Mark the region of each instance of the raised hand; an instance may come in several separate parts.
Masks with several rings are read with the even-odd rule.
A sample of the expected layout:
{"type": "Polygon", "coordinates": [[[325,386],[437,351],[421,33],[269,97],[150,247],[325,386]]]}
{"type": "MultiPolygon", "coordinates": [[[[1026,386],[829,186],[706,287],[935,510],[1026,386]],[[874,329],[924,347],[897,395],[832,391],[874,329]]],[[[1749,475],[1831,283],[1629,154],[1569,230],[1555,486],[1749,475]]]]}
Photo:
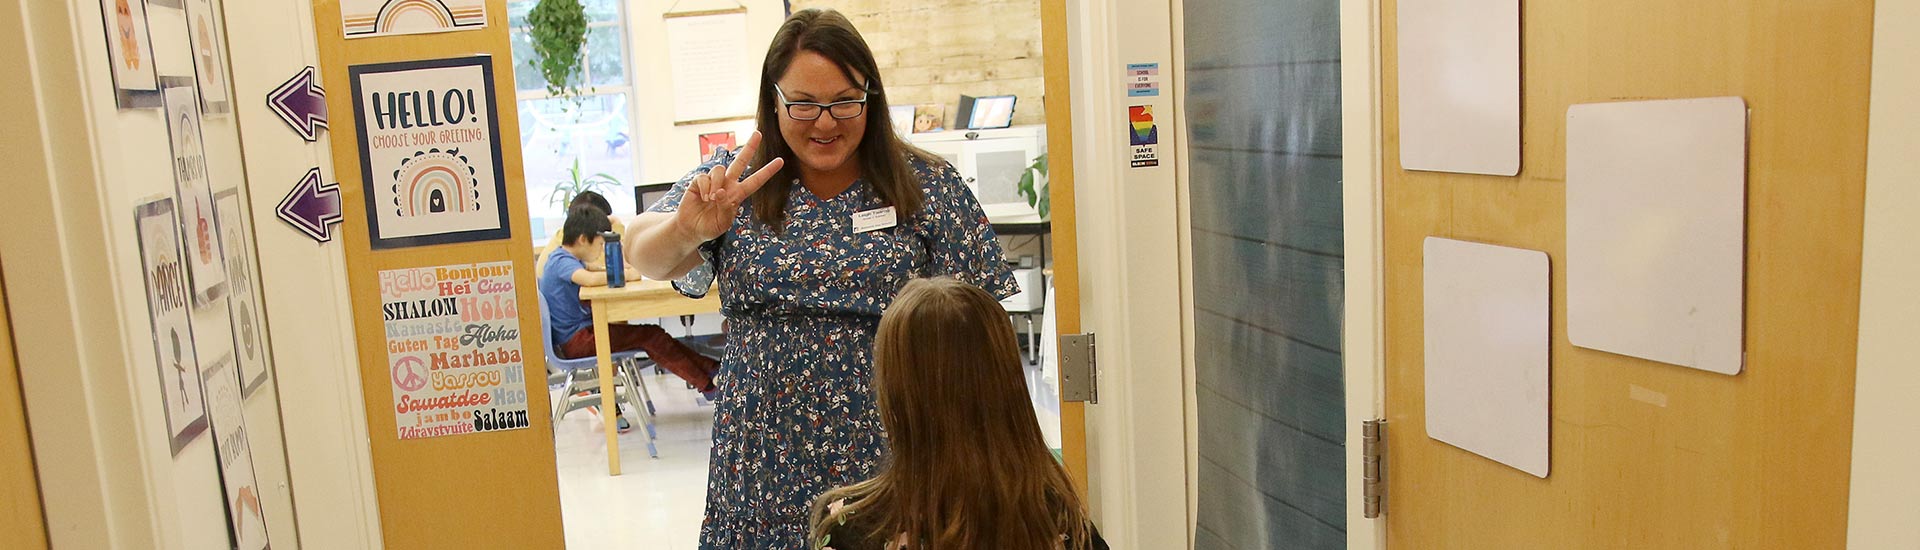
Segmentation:
{"type": "Polygon", "coordinates": [[[703,242],[719,237],[730,228],[739,211],[741,203],[779,172],[785,159],[776,158],[743,178],[760,144],[761,134],[756,131],[728,166],[715,166],[706,173],[698,174],[688,186],[673,221],[681,230],[703,242]]]}

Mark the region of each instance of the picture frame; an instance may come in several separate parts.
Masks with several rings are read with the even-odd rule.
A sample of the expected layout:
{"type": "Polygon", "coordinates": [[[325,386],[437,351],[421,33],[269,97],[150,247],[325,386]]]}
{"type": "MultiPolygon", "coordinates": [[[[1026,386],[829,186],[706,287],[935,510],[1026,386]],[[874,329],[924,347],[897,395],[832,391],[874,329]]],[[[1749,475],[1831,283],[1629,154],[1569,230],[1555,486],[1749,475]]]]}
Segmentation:
{"type": "Polygon", "coordinates": [[[158,108],[163,105],[149,28],[145,0],[100,0],[104,35],[117,107],[121,109],[158,108]]]}
{"type": "Polygon", "coordinates": [[[943,131],[945,127],[945,105],[936,103],[917,105],[914,109],[915,116],[913,126],[913,133],[925,133],[943,131]]]}
{"type": "Polygon", "coordinates": [[[163,94],[165,121],[168,131],[181,233],[188,239],[187,256],[195,308],[209,307],[213,301],[225,296],[228,289],[223,244],[218,235],[218,222],[215,213],[214,196],[205,154],[203,124],[193,78],[168,76],[160,79],[163,94]]]}
{"type": "Polygon", "coordinates": [[[355,65],[349,67],[370,243],[373,250],[506,239],[511,237],[505,174],[502,158],[492,55],[355,65]],[[433,110],[412,110],[412,105],[437,104],[433,110]],[[369,98],[377,95],[389,104],[369,105],[369,98]],[[401,101],[407,102],[408,110],[399,109],[401,101]]]}
{"type": "Polygon", "coordinates": [[[241,203],[237,187],[216,192],[215,204],[228,272],[229,288],[227,299],[233,344],[233,352],[241,385],[242,398],[250,397],[270,379],[273,368],[271,349],[261,305],[258,270],[251,253],[253,240],[249,220],[241,203]]]}
{"type": "Polygon", "coordinates": [[[185,0],[185,12],[188,28],[188,38],[195,71],[195,80],[201,103],[203,115],[224,115],[232,113],[232,107],[229,72],[225,57],[226,48],[224,26],[224,19],[214,0],[185,0]]]}
{"type": "Polygon", "coordinates": [[[198,356],[193,336],[191,294],[186,277],[182,246],[173,197],[154,199],[135,208],[135,226],[155,356],[155,365],[171,454],[178,455],[185,446],[209,428],[198,356]]]}

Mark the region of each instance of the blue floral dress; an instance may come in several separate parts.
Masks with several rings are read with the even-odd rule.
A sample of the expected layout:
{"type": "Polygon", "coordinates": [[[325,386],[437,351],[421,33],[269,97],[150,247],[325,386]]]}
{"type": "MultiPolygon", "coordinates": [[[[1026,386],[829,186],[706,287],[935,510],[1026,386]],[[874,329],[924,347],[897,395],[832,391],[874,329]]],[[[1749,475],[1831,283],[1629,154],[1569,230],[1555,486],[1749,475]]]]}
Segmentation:
{"type": "MultiPolygon", "coordinates": [[[[708,493],[700,547],[713,550],[798,549],[807,547],[807,515],[814,498],[829,489],[863,480],[876,472],[886,452],[885,434],[876,411],[871,379],[873,342],[882,313],[905,283],[914,278],[945,275],[975,284],[1004,299],[1018,290],[995,236],[978,203],[949,164],[912,161],[925,197],[923,210],[890,228],[854,234],[852,214],[885,206],[864,179],[833,198],[821,199],[797,183],[791,186],[784,230],[776,234],[752,218],[751,203],[744,205],[729,232],[700,249],[708,262],[675,283],[684,292],[698,296],[717,275],[722,310],[730,324],[725,354],[716,382],[720,388],[713,434],[708,493]]],[[[693,175],[733,159],[724,150],[680,182],[649,210],[667,213],[676,210],[693,175]]]]}

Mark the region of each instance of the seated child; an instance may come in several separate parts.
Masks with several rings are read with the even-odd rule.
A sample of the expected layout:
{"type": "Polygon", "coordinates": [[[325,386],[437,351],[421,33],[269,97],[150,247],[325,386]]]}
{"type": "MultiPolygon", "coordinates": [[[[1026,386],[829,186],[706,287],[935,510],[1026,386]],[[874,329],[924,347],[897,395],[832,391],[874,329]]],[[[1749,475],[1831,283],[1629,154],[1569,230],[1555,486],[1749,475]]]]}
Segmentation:
{"type": "Polygon", "coordinates": [[[882,316],[875,343],[872,386],[880,419],[888,434],[889,461],[875,478],[829,491],[814,502],[811,539],[815,550],[922,549],[1081,550],[1108,548],[1091,523],[1066,473],[1046,445],[1029,399],[1017,340],[1007,314],[995,298],[976,287],[945,277],[909,282],[882,316]]]}
{"type": "MultiPolygon", "coordinates": [[[[591,311],[579,294],[582,286],[605,286],[608,282],[604,264],[605,240],[601,235],[612,228],[607,213],[590,204],[571,207],[563,226],[561,246],[553,251],[539,277],[538,286],[547,304],[552,334],[548,335],[560,358],[592,357],[596,353],[591,311]]],[[[608,325],[610,351],[643,350],[659,366],[678,375],[701,392],[711,394],[715,389],[712,379],[718,365],[717,361],[699,354],[673,338],[658,325],[634,325],[620,323],[608,325]]]]}

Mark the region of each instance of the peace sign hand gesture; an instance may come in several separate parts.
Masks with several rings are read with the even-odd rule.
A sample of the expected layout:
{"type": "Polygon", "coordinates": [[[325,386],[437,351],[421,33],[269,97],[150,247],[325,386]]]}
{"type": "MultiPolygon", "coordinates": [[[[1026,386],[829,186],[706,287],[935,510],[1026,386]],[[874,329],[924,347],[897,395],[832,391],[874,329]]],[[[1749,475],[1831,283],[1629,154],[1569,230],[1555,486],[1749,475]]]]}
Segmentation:
{"type": "Polygon", "coordinates": [[[708,172],[696,175],[688,186],[673,220],[682,231],[695,237],[697,242],[703,242],[717,238],[730,229],[742,202],[778,173],[784,164],[784,159],[776,158],[743,178],[760,144],[761,134],[756,131],[727,167],[715,166],[708,172]]]}

